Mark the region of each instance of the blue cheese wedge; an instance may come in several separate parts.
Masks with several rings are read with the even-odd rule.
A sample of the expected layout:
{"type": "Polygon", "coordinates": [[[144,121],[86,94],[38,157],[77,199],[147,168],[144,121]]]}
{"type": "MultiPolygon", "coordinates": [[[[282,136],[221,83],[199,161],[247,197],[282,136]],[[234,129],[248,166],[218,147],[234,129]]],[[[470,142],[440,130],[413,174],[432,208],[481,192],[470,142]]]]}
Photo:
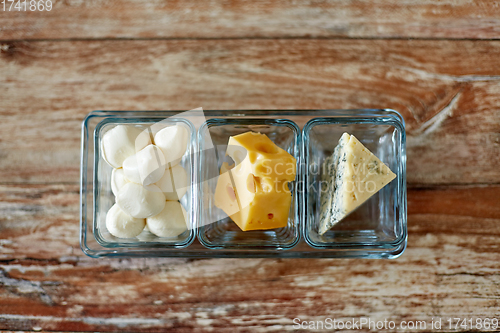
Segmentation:
{"type": "Polygon", "coordinates": [[[333,154],[325,159],[323,166],[320,206],[320,217],[319,234],[322,235],[375,194],[394,179],[396,175],[355,137],[344,132],[335,149],[333,154]]]}

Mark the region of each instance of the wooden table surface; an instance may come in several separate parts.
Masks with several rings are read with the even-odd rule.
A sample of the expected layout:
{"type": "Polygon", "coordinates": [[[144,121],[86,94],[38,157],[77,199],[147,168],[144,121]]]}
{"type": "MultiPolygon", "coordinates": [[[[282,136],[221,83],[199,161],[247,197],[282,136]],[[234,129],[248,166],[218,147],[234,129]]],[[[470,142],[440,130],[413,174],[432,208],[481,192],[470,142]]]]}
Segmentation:
{"type": "MultiPolygon", "coordinates": [[[[180,1],[148,0],[54,0],[51,12],[0,12],[0,330],[33,331],[283,332],[297,328],[293,321],[357,320],[394,321],[396,329],[363,328],[354,331],[456,331],[446,321],[450,318],[485,320],[500,317],[500,2],[491,0],[388,0],[254,1],[232,0],[180,1]],[[79,248],[79,182],[81,121],[91,110],[189,110],[200,106],[206,109],[264,109],[393,108],[401,112],[407,125],[409,249],[397,260],[161,259],[90,259],[79,248]],[[399,324],[426,321],[426,328],[404,329],[399,324]],[[442,319],[442,330],[430,327],[432,321],[442,319]]],[[[457,330],[485,329],[468,325],[457,330]]]]}

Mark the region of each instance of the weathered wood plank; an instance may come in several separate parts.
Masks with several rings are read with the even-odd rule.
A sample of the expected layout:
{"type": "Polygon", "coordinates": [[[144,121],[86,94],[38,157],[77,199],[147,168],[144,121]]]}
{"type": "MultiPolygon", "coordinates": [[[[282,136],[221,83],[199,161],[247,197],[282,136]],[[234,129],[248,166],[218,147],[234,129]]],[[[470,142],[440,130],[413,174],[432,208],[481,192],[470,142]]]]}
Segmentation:
{"type": "Polygon", "coordinates": [[[18,42],[3,44],[0,56],[2,102],[0,106],[0,182],[77,182],[79,175],[80,123],[88,112],[95,109],[154,110],[187,110],[201,106],[205,109],[252,109],[393,108],[401,112],[406,120],[408,133],[408,182],[413,185],[462,183],[500,183],[500,143],[500,68],[497,63],[500,56],[500,41],[295,40],[185,40],[181,41],[124,41],[18,42]]]}
{"type": "Polygon", "coordinates": [[[371,0],[355,1],[337,1],[333,0],[319,1],[304,0],[300,1],[254,1],[250,4],[242,0],[224,1],[220,0],[200,1],[122,0],[103,1],[97,0],[53,0],[53,9],[49,12],[0,12],[0,39],[105,38],[179,38],[302,37],[327,37],[398,38],[402,37],[421,38],[499,38],[500,8],[497,2],[488,0],[460,0],[424,1],[400,0],[378,1],[371,0]]]}
{"type": "Polygon", "coordinates": [[[47,330],[76,331],[164,331],[167,327],[171,332],[208,331],[226,332],[237,329],[242,331],[281,332],[293,328],[293,319],[321,321],[328,317],[345,320],[364,317],[374,320],[392,320],[399,324],[404,320],[425,320],[429,326],[432,318],[468,317],[499,318],[500,292],[497,287],[500,282],[498,271],[500,224],[500,208],[497,204],[500,186],[411,189],[408,194],[409,242],[406,253],[398,260],[310,260],[230,259],[194,260],[172,259],[95,260],[85,257],[78,248],[78,187],[73,185],[9,185],[0,187],[1,198],[0,223],[1,232],[0,289],[0,329],[27,330],[37,327],[47,330]]]}

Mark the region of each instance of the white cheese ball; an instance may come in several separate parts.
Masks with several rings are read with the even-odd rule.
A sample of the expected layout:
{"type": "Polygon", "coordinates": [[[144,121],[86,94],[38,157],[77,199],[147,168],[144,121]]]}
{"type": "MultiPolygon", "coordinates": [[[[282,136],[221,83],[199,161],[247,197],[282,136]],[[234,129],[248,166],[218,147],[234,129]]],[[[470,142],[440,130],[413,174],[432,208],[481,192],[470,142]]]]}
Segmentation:
{"type": "Polygon", "coordinates": [[[154,137],[154,141],[157,146],[161,149],[164,154],[167,163],[169,163],[168,167],[172,167],[179,163],[182,157],[186,151],[189,137],[189,133],[185,126],[179,124],[167,127],[157,132],[154,137]]]}
{"type": "Polygon", "coordinates": [[[147,218],[146,222],[150,232],[154,234],[159,237],[176,237],[178,236],[187,230],[187,214],[185,210],[182,206],[178,201],[167,201],[162,211],[158,214],[154,216],[147,218]]]}
{"type": "Polygon", "coordinates": [[[163,176],[156,184],[163,192],[167,200],[178,200],[183,197],[187,190],[188,184],[188,179],[186,170],[180,165],[177,165],[169,169],[166,169],[163,176]]]}
{"type": "Polygon", "coordinates": [[[112,193],[116,196],[117,196],[120,189],[126,184],[131,181],[125,177],[124,172],[122,168],[118,169],[113,169],[111,176],[111,185],[112,193]]]}
{"type": "Polygon", "coordinates": [[[138,236],[143,230],[146,224],[145,218],[135,218],[126,213],[116,204],[114,204],[107,213],[106,218],[106,227],[110,233],[112,235],[119,238],[130,238],[138,236]]]}
{"type": "Polygon", "coordinates": [[[163,210],[166,201],[163,192],[155,185],[149,185],[147,187],[131,182],[124,185],[118,193],[116,198],[116,202],[124,212],[136,218],[146,218],[157,214],[163,210]]]}
{"type": "Polygon", "coordinates": [[[161,150],[154,145],[148,145],[136,154],[129,157],[123,162],[123,168],[125,177],[131,181],[145,186],[157,182],[163,175],[165,171],[165,158],[161,150]]]}
{"type": "Polygon", "coordinates": [[[121,168],[124,160],[128,157],[147,146],[151,141],[148,133],[144,132],[140,129],[130,125],[118,125],[104,134],[101,143],[102,156],[107,163],[114,168],[121,168]]]}

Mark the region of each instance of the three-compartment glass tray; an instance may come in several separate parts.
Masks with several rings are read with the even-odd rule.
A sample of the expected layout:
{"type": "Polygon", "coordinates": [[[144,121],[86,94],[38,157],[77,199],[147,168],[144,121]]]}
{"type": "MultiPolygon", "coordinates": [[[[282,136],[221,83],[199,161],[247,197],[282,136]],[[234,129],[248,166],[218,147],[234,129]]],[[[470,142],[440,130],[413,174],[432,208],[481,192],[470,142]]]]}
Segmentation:
{"type": "Polygon", "coordinates": [[[92,257],[193,257],[201,258],[224,257],[337,258],[395,258],[403,253],[407,243],[406,198],[406,138],[403,118],[394,110],[360,109],[356,110],[293,110],[209,111],[193,110],[188,112],[172,111],[93,111],[84,119],[82,126],[80,245],[84,253],[92,257]],[[188,230],[175,238],[160,238],[145,230],[138,237],[123,239],[113,237],[105,228],[105,217],[115,200],[110,184],[112,169],[101,156],[101,139],[106,131],[119,124],[126,124],[144,129],[159,123],[163,125],[182,124],[189,132],[188,148],[180,163],[188,173],[188,190],[180,201],[187,213],[188,230]],[[297,174],[294,182],[290,183],[292,201],[287,227],[269,230],[243,231],[221,210],[214,205],[214,193],[220,168],[225,159],[228,137],[249,131],[264,133],[277,145],[297,159],[297,174]],[[395,179],[322,236],[318,234],[323,159],[331,155],[344,131],[354,135],[397,175],[395,179]]]}

